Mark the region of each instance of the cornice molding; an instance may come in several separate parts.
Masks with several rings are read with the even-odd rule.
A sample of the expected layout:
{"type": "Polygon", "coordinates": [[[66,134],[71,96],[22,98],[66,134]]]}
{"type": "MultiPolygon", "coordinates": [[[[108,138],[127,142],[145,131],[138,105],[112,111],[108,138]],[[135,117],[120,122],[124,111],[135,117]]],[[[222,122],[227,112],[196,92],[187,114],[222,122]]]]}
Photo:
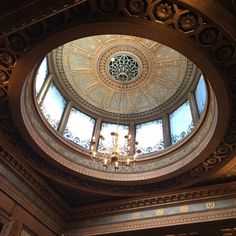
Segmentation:
{"type": "Polygon", "coordinates": [[[207,187],[189,189],[175,192],[171,192],[163,194],[159,194],[154,196],[148,197],[142,197],[126,200],[122,200],[110,203],[101,203],[93,205],[86,206],[71,210],[71,219],[84,219],[92,217],[96,217],[104,216],[110,214],[115,214],[133,211],[140,211],[144,209],[163,207],[170,205],[178,204],[191,203],[198,201],[204,201],[214,199],[221,199],[229,197],[236,196],[236,182],[231,182],[231,183],[212,186],[205,186],[207,187]]]}
{"type": "Polygon", "coordinates": [[[236,215],[236,209],[223,209],[223,210],[208,212],[203,212],[195,214],[186,214],[178,217],[174,216],[169,216],[161,218],[162,217],[152,219],[140,220],[135,221],[131,222],[125,222],[116,224],[101,226],[92,227],[81,229],[76,229],[68,231],[63,235],[68,236],[80,236],[101,235],[111,233],[133,231],[141,230],[146,229],[156,228],[172,226],[188,224],[202,222],[209,222],[214,220],[231,219],[235,219],[236,215]]]}

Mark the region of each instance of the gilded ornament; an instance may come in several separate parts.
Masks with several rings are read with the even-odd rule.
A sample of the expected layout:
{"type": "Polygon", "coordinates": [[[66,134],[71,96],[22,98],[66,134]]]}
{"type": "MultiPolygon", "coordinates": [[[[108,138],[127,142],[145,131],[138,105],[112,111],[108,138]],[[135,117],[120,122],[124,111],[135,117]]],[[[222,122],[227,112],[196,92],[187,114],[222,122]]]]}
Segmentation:
{"type": "Polygon", "coordinates": [[[181,16],[180,19],[179,25],[180,29],[181,29],[186,32],[194,29],[197,25],[197,18],[194,16],[189,14],[187,15],[181,16]]]}
{"type": "Polygon", "coordinates": [[[217,163],[218,162],[220,161],[215,157],[209,157],[211,158],[207,158],[205,161],[205,164],[208,165],[213,165],[217,163]]]}
{"type": "Polygon", "coordinates": [[[183,212],[188,212],[188,205],[182,205],[184,206],[180,206],[180,212],[185,213],[183,212]]]}
{"type": "Polygon", "coordinates": [[[215,206],[214,202],[207,202],[206,205],[207,208],[210,209],[214,208],[215,206]]]}
{"type": "Polygon", "coordinates": [[[137,219],[140,218],[141,214],[140,212],[134,212],[133,215],[133,219],[137,219]]]}
{"type": "Polygon", "coordinates": [[[4,71],[0,70],[0,83],[6,83],[8,79],[8,77],[4,71]]]}
{"type": "MultiPolygon", "coordinates": [[[[232,65],[232,67],[231,65],[227,71],[227,76],[229,76],[231,78],[235,79],[235,68],[236,66],[234,65],[232,65]]],[[[200,38],[200,42],[206,45],[208,45],[212,43],[212,40],[214,44],[215,40],[210,39],[212,38],[214,39],[214,37],[207,37],[203,40],[205,41],[201,41],[201,36],[200,38]]],[[[217,29],[216,30],[216,34],[217,34],[219,33],[217,29]]],[[[218,39],[218,37],[216,37],[216,42],[218,39]]],[[[231,141],[232,143],[232,140],[231,141]]]]}
{"type": "Polygon", "coordinates": [[[172,17],[173,13],[171,5],[167,3],[163,3],[159,5],[156,9],[156,14],[155,14],[157,18],[158,19],[162,21],[168,20],[168,19],[172,17]]]}
{"type": "Polygon", "coordinates": [[[15,63],[15,61],[12,55],[7,52],[0,52],[0,63],[1,61],[4,65],[9,66],[13,66],[15,63]]]}
{"type": "Polygon", "coordinates": [[[156,211],[156,215],[159,216],[163,215],[164,214],[164,210],[162,209],[157,209],[156,211]]]}
{"type": "Polygon", "coordinates": [[[216,154],[220,156],[225,155],[227,155],[231,150],[232,152],[232,147],[228,145],[222,145],[218,147],[217,146],[215,153],[216,151],[216,154]]]}
{"type": "Polygon", "coordinates": [[[140,67],[138,62],[135,58],[130,55],[123,54],[119,54],[111,58],[109,64],[108,71],[112,78],[113,79],[119,83],[128,83],[136,79],[138,74],[139,74],[140,67]]]}

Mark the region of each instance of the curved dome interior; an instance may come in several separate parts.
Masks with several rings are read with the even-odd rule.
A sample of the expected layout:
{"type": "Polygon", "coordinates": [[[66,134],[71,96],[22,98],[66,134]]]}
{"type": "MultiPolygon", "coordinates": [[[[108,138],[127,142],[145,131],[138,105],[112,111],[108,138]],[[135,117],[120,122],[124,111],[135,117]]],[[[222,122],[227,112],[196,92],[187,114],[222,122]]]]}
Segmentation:
{"type": "Polygon", "coordinates": [[[205,109],[207,101],[207,93],[205,81],[199,69],[188,59],[176,51],[164,45],[154,41],[138,37],[123,35],[97,35],[76,40],[68,43],[52,51],[42,62],[35,78],[35,97],[42,113],[52,128],[66,140],[85,151],[91,149],[92,140],[97,140],[96,152],[102,153],[105,146],[111,152],[113,141],[110,133],[117,130],[120,135],[119,145],[121,156],[127,153],[122,153],[126,140],[122,138],[128,134],[131,138],[131,147],[138,141],[139,157],[157,155],[165,149],[184,140],[199,122],[205,109]],[[100,136],[101,134],[106,137],[104,143],[100,136]]]}
{"type": "Polygon", "coordinates": [[[29,235],[85,235],[216,235],[235,234],[236,163],[236,59],[235,0],[226,1],[214,0],[198,1],[194,0],[186,1],[109,0],[61,1],[15,1],[14,5],[5,0],[1,2],[0,57],[0,214],[0,234],[29,235]],[[113,162],[106,166],[104,154],[112,158],[113,162]],[[129,146],[125,144],[121,140],[124,136],[128,137],[129,146]],[[124,161],[116,168],[117,157],[124,161]],[[133,147],[128,156],[125,150],[129,147],[133,147]],[[135,158],[135,162],[128,163],[130,157],[135,158]],[[114,153],[116,146],[123,147],[114,153]],[[142,152],[135,157],[138,150],[142,152]]]}

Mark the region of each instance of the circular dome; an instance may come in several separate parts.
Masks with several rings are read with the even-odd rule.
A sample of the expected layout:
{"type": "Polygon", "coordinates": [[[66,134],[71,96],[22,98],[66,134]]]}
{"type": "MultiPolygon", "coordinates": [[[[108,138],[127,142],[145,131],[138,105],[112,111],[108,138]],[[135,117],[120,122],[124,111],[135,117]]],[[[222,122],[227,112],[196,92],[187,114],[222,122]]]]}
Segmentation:
{"type": "MultiPolygon", "coordinates": [[[[90,168],[110,173],[117,160],[130,166],[130,162],[138,162],[130,168],[116,168],[119,173],[139,173],[145,171],[154,171],[152,175],[156,176],[155,169],[167,166],[183,159],[189,146],[193,149],[198,145],[200,140],[193,143],[187,143],[199,126],[205,112],[207,100],[207,87],[204,79],[199,69],[183,55],[164,45],[147,39],[123,35],[98,35],[72,41],[56,49],[45,58],[40,67],[35,82],[36,97],[42,117],[56,132],[59,139],[85,157],[72,155],[64,147],[62,153],[72,161],[90,168]],[[90,155],[92,159],[97,158],[104,164],[94,163],[87,159],[90,155]],[[111,157],[109,161],[114,163],[110,166],[107,165],[107,154],[111,157]],[[178,150],[179,145],[185,145],[186,149],[178,150]]],[[[202,129],[194,137],[207,135],[207,129],[202,129]]],[[[213,116],[208,116],[206,128],[212,123],[213,116]]],[[[137,179],[144,178],[140,175],[137,179]]]]}
{"type": "Polygon", "coordinates": [[[52,52],[52,56],[55,63],[52,69],[57,76],[60,84],[67,95],[79,106],[91,112],[112,119],[119,112],[121,118],[131,119],[144,118],[160,112],[164,110],[173,102],[179,99],[187,89],[191,86],[192,80],[191,76],[194,72],[194,65],[186,57],[174,50],[162,44],[146,39],[133,36],[119,35],[100,35],[83,38],[68,43],[58,48],[52,52]],[[121,87],[124,92],[122,96],[123,103],[121,107],[117,108],[121,87]]]}
{"type": "MultiPolygon", "coordinates": [[[[230,38],[218,25],[211,22],[196,12],[197,18],[195,28],[184,27],[182,19],[186,16],[185,8],[192,14],[192,9],[175,4],[169,19],[160,18],[156,10],[160,4],[155,2],[148,4],[148,12],[136,15],[130,13],[126,6],[121,4],[115,15],[101,12],[95,5],[89,19],[72,15],[72,11],[68,11],[69,17],[65,16],[66,22],[57,26],[55,30],[48,30],[48,22],[43,23],[42,38],[31,38],[27,40],[30,44],[19,60],[17,55],[17,68],[13,73],[9,89],[10,95],[10,105],[17,110],[13,118],[23,137],[27,139],[39,155],[40,161],[33,157],[37,164],[35,168],[43,174],[76,189],[81,188],[102,193],[104,189],[110,194],[121,194],[129,195],[143,193],[144,188],[148,193],[166,189],[182,187],[201,179],[205,174],[222,166],[225,154],[230,155],[230,148],[228,139],[230,110],[229,106],[230,98],[227,93],[227,87],[230,82],[222,78],[223,72],[232,80],[231,71],[232,65],[226,65],[228,59],[220,54],[225,39],[230,38]],[[124,132],[129,131],[132,135],[132,145],[140,137],[148,143],[148,147],[142,142],[143,150],[147,152],[139,156],[136,164],[129,168],[121,168],[116,172],[111,168],[103,169],[102,165],[92,160],[88,149],[94,136],[98,145],[102,129],[118,123],[122,126],[124,132]],[[144,37],[143,41],[148,42],[153,40],[157,46],[162,42],[189,57],[202,71],[206,78],[205,82],[200,70],[190,61],[180,54],[187,62],[187,66],[181,71],[184,75],[181,84],[175,87],[176,91],[165,100],[160,96],[158,100],[155,96],[166,89],[157,90],[150,97],[146,85],[152,78],[156,80],[149,88],[154,90],[162,85],[163,77],[169,77],[168,72],[179,66],[177,62],[162,63],[164,73],[160,72],[158,63],[153,67],[156,57],[152,57],[148,46],[142,46],[146,43],[132,42],[130,34],[135,36],[144,37]],[[106,34],[111,38],[116,34],[124,34],[120,37],[126,39],[122,42],[108,46],[111,41],[105,39],[107,47],[102,46],[94,53],[90,52],[91,60],[91,71],[80,69],[80,76],[75,79],[79,86],[93,78],[89,73],[95,74],[96,84],[92,83],[90,87],[83,87],[80,91],[76,91],[76,86],[68,79],[79,73],[66,66],[61,58],[67,62],[69,58],[62,57],[67,42],[73,43],[78,39],[85,39],[93,35],[102,36],[106,34]],[[119,92],[121,85],[111,78],[108,68],[111,57],[121,54],[130,55],[138,61],[141,69],[135,80],[122,84],[122,90],[124,94],[133,94],[129,97],[135,106],[131,105],[129,109],[123,109],[122,113],[117,110],[117,103],[113,106],[112,101],[119,101],[122,96],[119,92]],[[47,57],[48,70],[42,82],[42,87],[33,95],[32,91],[35,65],[49,52],[55,48],[47,57]],[[104,91],[110,90],[117,91],[115,100],[106,96],[101,100],[104,91]],[[91,131],[90,140],[80,137],[79,134],[86,134],[83,129],[91,131]],[[48,102],[49,94],[56,94],[58,103],[48,102]],[[93,90],[99,84],[101,90],[96,94],[93,90]],[[151,76],[153,72],[159,72],[161,76],[151,76]],[[180,112],[187,109],[189,117],[180,112]],[[207,38],[209,31],[213,35],[212,39],[207,38]],[[87,127],[81,120],[89,120],[87,127]],[[36,104],[32,103],[32,94],[35,98],[36,104]],[[186,125],[184,131],[178,124],[186,125]],[[98,15],[102,17],[101,21],[96,21],[98,15]],[[69,127],[73,119],[75,126],[69,127]],[[133,92],[140,87],[138,94],[133,92]],[[79,121],[72,117],[81,117],[79,121]],[[79,131],[74,135],[70,132],[79,131]],[[206,96],[201,96],[203,90],[206,96]],[[50,104],[47,110],[45,104],[50,104]],[[150,141],[159,139],[155,143],[150,141]],[[200,100],[205,97],[205,102],[200,100]],[[152,129],[153,124],[157,129],[152,129]]],[[[77,52],[87,54],[81,47],[77,52]]],[[[160,44],[160,49],[166,47],[160,44]]],[[[87,46],[94,45],[87,42],[87,46]]],[[[120,104],[129,104],[127,101],[120,104]]]]}

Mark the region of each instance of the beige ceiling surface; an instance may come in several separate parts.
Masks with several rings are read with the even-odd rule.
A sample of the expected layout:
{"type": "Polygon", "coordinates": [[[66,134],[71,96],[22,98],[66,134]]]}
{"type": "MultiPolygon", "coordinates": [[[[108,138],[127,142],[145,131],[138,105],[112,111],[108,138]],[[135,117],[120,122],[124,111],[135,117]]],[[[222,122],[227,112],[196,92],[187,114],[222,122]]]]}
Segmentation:
{"type": "Polygon", "coordinates": [[[150,40],[132,36],[118,35],[100,35],[80,39],[70,42],[62,46],[60,55],[63,68],[67,83],[71,86],[78,96],[93,106],[107,112],[129,114],[145,112],[155,108],[161,105],[174,95],[184,80],[188,61],[186,57],[174,50],[164,45],[150,40]],[[135,80],[124,84],[114,81],[108,70],[108,66],[111,59],[115,55],[124,55],[122,54],[133,56],[139,63],[139,74],[135,80]]]}

